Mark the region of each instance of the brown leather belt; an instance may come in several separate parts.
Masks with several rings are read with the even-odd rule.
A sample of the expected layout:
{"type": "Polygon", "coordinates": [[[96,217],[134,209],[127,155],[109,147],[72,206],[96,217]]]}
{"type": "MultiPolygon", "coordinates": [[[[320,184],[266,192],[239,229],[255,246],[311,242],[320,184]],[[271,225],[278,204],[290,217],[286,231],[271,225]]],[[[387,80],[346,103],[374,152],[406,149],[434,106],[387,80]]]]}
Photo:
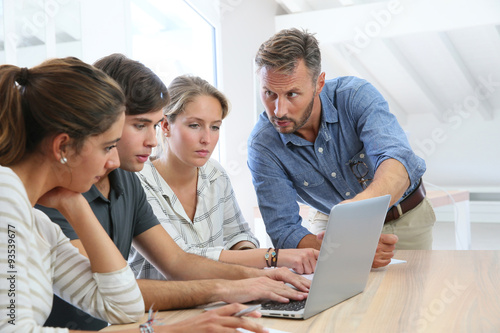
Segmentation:
{"type": "Polygon", "coordinates": [[[402,215],[414,208],[419,204],[420,204],[425,197],[426,193],[422,179],[418,187],[396,206],[393,206],[387,213],[384,224],[399,218],[402,215]],[[400,209],[397,209],[399,205],[400,209]]]}

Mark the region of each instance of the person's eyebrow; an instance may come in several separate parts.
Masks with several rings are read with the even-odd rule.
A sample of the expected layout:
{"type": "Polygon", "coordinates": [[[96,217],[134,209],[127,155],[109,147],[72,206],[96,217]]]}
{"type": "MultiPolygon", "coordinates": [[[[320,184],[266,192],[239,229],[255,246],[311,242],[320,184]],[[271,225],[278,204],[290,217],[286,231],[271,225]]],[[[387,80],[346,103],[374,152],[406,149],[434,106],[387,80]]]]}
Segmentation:
{"type": "Polygon", "coordinates": [[[114,140],[113,140],[103,143],[103,145],[108,145],[118,143],[116,142],[120,141],[121,137],[119,138],[118,138],[114,140]]]}
{"type": "MultiPolygon", "coordinates": [[[[292,87],[285,92],[288,93],[293,92],[297,93],[301,92],[301,88],[297,86],[294,86],[292,87]]],[[[272,93],[276,92],[270,89],[266,86],[262,86],[262,90],[274,92],[272,93]]]]}
{"type": "MultiPolygon", "coordinates": [[[[154,121],[148,118],[144,118],[138,117],[137,118],[133,118],[133,120],[139,122],[144,122],[151,123],[154,121]]],[[[163,117],[162,118],[163,120],[163,117]]]]}
{"type": "MultiPolygon", "coordinates": [[[[187,117],[186,120],[191,121],[206,122],[204,119],[196,117],[192,116],[194,117],[187,117]]],[[[212,123],[214,123],[218,122],[222,123],[222,120],[218,120],[220,119],[212,121],[212,123]]]]}

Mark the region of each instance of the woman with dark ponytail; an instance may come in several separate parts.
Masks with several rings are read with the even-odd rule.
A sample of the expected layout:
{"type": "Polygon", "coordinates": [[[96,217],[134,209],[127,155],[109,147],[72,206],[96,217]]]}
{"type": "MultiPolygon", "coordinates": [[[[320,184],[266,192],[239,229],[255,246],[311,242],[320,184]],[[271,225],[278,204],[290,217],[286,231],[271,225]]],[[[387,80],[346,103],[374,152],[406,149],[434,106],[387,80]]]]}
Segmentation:
{"type": "Polygon", "coordinates": [[[120,138],[124,121],[124,96],[119,86],[103,72],[75,58],[52,59],[30,69],[7,65],[0,66],[0,332],[54,331],[55,329],[42,326],[51,309],[53,291],[66,300],[95,315],[114,323],[124,323],[136,321],[144,315],[144,303],[132,272],[97,220],[87,218],[94,215],[87,202],[80,193],[88,190],[108,169],[119,167],[119,161],[115,145],[120,138]],[[51,222],[45,214],[32,207],[37,203],[56,208],[66,216],[82,240],[89,259],[79,253],[62,233],[59,227],[51,222]]]}

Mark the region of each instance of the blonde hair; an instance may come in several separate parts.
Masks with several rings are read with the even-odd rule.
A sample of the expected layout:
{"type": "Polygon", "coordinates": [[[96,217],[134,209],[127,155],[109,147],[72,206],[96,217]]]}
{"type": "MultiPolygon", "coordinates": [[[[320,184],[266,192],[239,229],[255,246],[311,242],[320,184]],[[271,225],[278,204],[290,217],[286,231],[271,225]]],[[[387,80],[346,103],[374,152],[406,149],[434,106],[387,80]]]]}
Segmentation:
{"type": "Polygon", "coordinates": [[[170,97],[170,101],[165,110],[165,114],[168,118],[169,122],[175,122],[177,115],[184,111],[187,104],[193,101],[197,96],[211,96],[215,98],[220,102],[222,109],[222,120],[226,117],[229,112],[229,104],[227,99],[222,92],[221,92],[205,80],[197,76],[183,75],[175,78],[168,87],[170,97]]]}

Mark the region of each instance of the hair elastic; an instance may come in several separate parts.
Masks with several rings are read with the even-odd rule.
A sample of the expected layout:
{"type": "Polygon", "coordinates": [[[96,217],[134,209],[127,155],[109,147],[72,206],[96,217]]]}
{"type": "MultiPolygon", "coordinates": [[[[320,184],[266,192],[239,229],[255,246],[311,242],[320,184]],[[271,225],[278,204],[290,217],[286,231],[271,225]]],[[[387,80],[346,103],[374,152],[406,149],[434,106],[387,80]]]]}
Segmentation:
{"type": "Polygon", "coordinates": [[[26,85],[28,78],[28,73],[29,75],[28,68],[24,67],[22,69],[21,67],[20,75],[18,79],[16,80],[18,84],[23,86],[26,85]]]}

